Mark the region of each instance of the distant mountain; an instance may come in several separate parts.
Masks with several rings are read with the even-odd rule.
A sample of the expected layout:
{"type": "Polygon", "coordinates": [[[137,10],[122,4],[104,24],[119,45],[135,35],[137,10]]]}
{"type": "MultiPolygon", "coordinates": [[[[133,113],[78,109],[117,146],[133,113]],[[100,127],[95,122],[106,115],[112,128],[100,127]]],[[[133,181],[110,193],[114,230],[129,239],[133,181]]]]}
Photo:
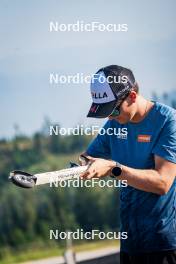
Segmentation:
{"type": "Polygon", "coordinates": [[[172,107],[176,109],[176,90],[174,90],[170,92],[165,92],[165,93],[161,95],[157,95],[156,93],[153,93],[152,98],[152,99],[163,103],[172,107]]]}

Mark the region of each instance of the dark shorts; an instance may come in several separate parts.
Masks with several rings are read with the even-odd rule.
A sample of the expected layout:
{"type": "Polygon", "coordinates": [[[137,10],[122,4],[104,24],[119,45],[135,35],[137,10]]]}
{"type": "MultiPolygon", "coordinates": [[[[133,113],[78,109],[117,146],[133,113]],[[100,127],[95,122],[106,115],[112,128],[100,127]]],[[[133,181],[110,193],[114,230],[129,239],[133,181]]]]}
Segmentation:
{"type": "Polygon", "coordinates": [[[120,252],[120,264],[176,264],[176,250],[171,250],[167,251],[154,252],[150,253],[145,253],[137,255],[129,255],[129,254],[124,252],[120,252]]]}

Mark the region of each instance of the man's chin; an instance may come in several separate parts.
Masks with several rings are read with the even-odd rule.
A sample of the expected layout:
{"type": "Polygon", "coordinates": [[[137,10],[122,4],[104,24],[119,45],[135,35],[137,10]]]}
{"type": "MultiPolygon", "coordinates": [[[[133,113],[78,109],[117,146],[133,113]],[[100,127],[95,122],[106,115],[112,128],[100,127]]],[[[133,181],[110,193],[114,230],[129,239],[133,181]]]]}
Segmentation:
{"type": "Polygon", "coordinates": [[[127,120],[123,120],[118,118],[116,118],[116,121],[121,124],[125,124],[129,122],[127,120]]]}
{"type": "Polygon", "coordinates": [[[121,124],[125,124],[129,122],[130,120],[126,118],[126,119],[119,117],[114,117],[112,118],[112,117],[108,119],[110,120],[114,120],[119,123],[121,124]]]}

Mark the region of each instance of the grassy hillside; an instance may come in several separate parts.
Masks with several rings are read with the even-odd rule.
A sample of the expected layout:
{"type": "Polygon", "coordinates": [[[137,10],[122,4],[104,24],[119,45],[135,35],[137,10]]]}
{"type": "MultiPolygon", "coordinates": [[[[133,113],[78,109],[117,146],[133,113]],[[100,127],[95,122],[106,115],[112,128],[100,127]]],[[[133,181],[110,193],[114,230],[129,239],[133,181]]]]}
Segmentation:
{"type": "MultiPolygon", "coordinates": [[[[0,227],[0,263],[3,264],[13,263],[26,260],[47,257],[62,254],[65,246],[65,241],[57,240],[49,240],[49,233],[50,229],[59,229],[59,232],[69,230],[74,231],[81,227],[85,232],[94,229],[98,229],[102,231],[117,230],[119,225],[118,203],[118,190],[111,188],[81,188],[65,187],[51,188],[47,185],[35,187],[34,189],[22,189],[9,182],[8,177],[10,170],[19,169],[32,173],[36,173],[62,169],[68,167],[70,161],[78,162],[78,156],[87,146],[91,139],[90,137],[48,137],[40,133],[36,133],[33,137],[29,138],[23,136],[14,138],[10,141],[0,140],[0,187],[1,191],[0,202],[0,212],[1,216],[0,227]]],[[[85,241],[78,241],[75,245],[78,249],[92,247],[99,247],[99,243],[91,244],[89,243],[85,245],[85,241]]]]}

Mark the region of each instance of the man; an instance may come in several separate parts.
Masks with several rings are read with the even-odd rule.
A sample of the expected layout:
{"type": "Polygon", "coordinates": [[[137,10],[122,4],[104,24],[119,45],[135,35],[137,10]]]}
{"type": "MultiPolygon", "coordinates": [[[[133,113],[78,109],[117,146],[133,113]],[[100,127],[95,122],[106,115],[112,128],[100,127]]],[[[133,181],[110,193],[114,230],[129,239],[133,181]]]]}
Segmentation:
{"type": "Polygon", "coordinates": [[[109,118],[104,127],[106,133],[97,134],[97,136],[89,146],[85,153],[93,163],[81,177],[85,179],[90,179],[94,177],[102,177],[110,175],[120,180],[127,180],[128,184],[127,188],[122,188],[120,198],[121,207],[120,211],[121,221],[121,232],[128,232],[128,238],[121,241],[121,255],[120,253],[121,264],[141,264],[145,263],[156,264],[176,264],[176,178],[176,111],[170,107],[160,103],[149,101],[140,95],[138,85],[131,70],[116,65],[112,65],[101,69],[97,72],[91,83],[91,91],[93,102],[87,117],[102,118],[109,118]],[[108,133],[110,128],[118,133],[108,133]],[[121,78],[121,83],[117,81],[121,78]],[[107,81],[102,82],[103,78],[107,81]]]}

